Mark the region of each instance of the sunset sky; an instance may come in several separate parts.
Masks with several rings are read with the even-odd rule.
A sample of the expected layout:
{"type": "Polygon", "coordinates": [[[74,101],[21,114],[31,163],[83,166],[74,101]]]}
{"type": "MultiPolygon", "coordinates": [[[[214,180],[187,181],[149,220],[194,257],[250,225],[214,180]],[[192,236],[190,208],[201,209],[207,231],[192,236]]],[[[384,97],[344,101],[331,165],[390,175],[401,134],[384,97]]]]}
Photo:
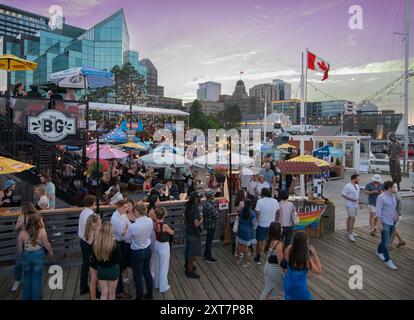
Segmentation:
{"type": "MultiPolygon", "coordinates": [[[[125,13],[131,40],[130,47],[139,51],[141,58],[150,58],[157,67],[159,74],[159,84],[165,86],[165,95],[182,98],[186,101],[195,98],[198,83],[209,80],[222,82],[222,93],[232,93],[240,71],[244,71],[243,79],[248,88],[256,84],[269,82],[276,77],[292,83],[292,95],[299,94],[298,87],[301,63],[301,52],[307,48],[328,61],[332,67],[328,81],[320,82],[321,76],[310,71],[308,80],[318,88],[335,97],[359,102],[380,89],[403,72],[403,44],[399,35],[393,35],[393,32],[403,32],[404,14],[404,0],[202,0],[88,0],[27,0],[23,1],[3,0],[2,3],[47,16],[48,6],[55,4],[62,6],[67,23],[85,28],[89,28],[123,7],[125,13]],[[351,30],[348,25],[349,16],[348,9],[353,3],[363,7],[363,30],[351,30]]],[[[384,99],[379,103],[380,107],[402,110],[401,85],[391,96],[384,99]]],[[[309,87],[308,92],[309,100],[328,100],[328,98],[309,87]]],[[[410,65],[414,64],[413,53],[414,41],[412,32],[410,37],[411,47],[410,65]]],[[[414,100],[413,86],[411,81],[410,109],[414,100]]]]}

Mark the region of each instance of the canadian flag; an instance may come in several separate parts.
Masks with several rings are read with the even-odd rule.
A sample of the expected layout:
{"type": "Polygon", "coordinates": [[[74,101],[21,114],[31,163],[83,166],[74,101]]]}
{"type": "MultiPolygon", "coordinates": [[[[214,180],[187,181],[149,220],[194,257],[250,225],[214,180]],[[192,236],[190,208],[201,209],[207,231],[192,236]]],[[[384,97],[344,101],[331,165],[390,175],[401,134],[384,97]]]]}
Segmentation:
{"type": "Polygon", "coordinates": [[[322,81],[326,80],[328,77],[328,73],[330,68],[330,64],[326,61],[317,56],[311,52],[307,50],[307,60],[308,68],[312,70],[321,72],[323,75],[322,81]]]}

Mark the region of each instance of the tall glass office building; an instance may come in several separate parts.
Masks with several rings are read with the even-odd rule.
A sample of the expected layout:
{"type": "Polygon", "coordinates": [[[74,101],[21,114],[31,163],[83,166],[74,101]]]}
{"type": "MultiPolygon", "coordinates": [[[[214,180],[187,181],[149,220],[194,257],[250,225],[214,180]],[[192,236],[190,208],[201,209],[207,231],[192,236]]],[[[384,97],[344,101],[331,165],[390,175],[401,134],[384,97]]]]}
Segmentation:
{"type": "MultiPolygon", "coordinates": [[[[48,25],[48,18],[39,16],[17,9],[0,5],[0,27],[0,54],[13,54],[22,58],[37,62],[38,66],[35,71],[25,72],[12,72],[11,84],[22,82],[28,89],[31,84],[39,85],[48,81],[48,74],[74,67],[87,66],[109,70],[116,65],[121,65],[125,62],[129,62],[146,78],[146,67],[140,65],[138,52],[130,49],[129,42],[129,35],[123,10],[118,11],[109,17],[87,30],[64,24],[62,29],[51,30],[48,25]],[[29,30],[24,31],[20,28],[22,22],[29,18],[35,19],[29,30]],[[10,16],[15,20],[6,19],[10,16]]],[[[6,73],[3,70],[0,79],[0,90],[6,90],[6,73]]]]}

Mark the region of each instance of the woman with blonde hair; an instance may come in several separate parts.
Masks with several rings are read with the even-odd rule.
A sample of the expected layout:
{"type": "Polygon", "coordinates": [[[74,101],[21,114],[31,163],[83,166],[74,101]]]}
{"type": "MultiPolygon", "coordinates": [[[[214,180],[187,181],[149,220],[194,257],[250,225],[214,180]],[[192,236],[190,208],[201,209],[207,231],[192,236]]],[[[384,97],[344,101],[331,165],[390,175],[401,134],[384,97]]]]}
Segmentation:
{"type": "Polygon", "coordinates": [[[97,273],[99,284],[101,291],[101,300],[115,300],[116,294],[116,288],[120,274],[120,259],[121,261],[120,251],[114,238],[114,234],[112,230],[112,226],[110,222],[104,222],[99,231],[93,244],[92,263],[97,266],[97,273]]]}
{"type": "MultiPolygon", "coordinates": [[[[15,228],[17,235],[23,230],[29,218],[32,214],[37,213],[35,206],[30,202],[23,202],[21,206],[21,212],[16,223],[15,228]]],[[[13,283],[11,290],[12,292],[16,292],[22,279],[23,271],[23,265],[18,253],[16,255],[15,269],[14,267],[15,280],[13,283]]]]}
{"type": "MultiPolygon", "coordinates": [[[[96,238],[100,228],[102,224],[102,220],[99,215],[94,213],[87,218],[85,229],[85,233],[84,237],[87,243],[90,248],[91,253],[93,249],[93,244],[96,238]]],[[[96,300],[96,290],[98,282],[97,273],[97,268],[96,264],[92,262],[92,259],[90,259],[89,267],[90,281],[89,286],[90,300],[96,300]]]]}
{"type": "Polygon", "coordinates": [[[155,209],[156,220],[154,224],[155,236],[156,237],[154,250],[155,252],[156,261],[155,284],[155,288],[159,288],[161,294],[162,293],[167,292],[170,288],[168,281],[168,277],[170,254],[170,236],[174,235],[174,231],[164,222],[164,220],[167,214],[167,209],[160,207],[155,209]]]}
{"type": "Polygon", "coordinates": [[[24,279],[23,288],[23,300],[39,300],[41,296],[42,286],[42,277],[45,265],[45,255],[46,251],[50,256],[54,255],[47,236],[42,219],[39,213],[34,213],[29,217],[24,230],[22,230],[18,238],[18,252],[20,257],[23,258],[24,279]]]}

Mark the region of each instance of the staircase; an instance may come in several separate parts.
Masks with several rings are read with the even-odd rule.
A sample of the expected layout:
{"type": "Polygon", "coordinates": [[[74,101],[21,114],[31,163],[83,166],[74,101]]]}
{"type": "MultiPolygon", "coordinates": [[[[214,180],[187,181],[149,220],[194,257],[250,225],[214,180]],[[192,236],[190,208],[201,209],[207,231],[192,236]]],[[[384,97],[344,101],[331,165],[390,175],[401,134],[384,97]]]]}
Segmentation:
{"type": "Polygon", "coordinates": [[[0,115],[0,155],[14,159],[22,162],[29,163],[36,167],[30,170],[15,174],[19,178],[32,184],[39,184],[39,174],[45,172],[49,173],[56,188],[56,196],[67,203],[72,204],[72,199],[76,191],[73,182],[81,176],[85,169],[81,162],[74,160],[58,149],[53,145],[44,142],[36,136],[29,134],[26,130],[0,115]],[[74,174],[64,174],[69,171],[74,174]]]}

